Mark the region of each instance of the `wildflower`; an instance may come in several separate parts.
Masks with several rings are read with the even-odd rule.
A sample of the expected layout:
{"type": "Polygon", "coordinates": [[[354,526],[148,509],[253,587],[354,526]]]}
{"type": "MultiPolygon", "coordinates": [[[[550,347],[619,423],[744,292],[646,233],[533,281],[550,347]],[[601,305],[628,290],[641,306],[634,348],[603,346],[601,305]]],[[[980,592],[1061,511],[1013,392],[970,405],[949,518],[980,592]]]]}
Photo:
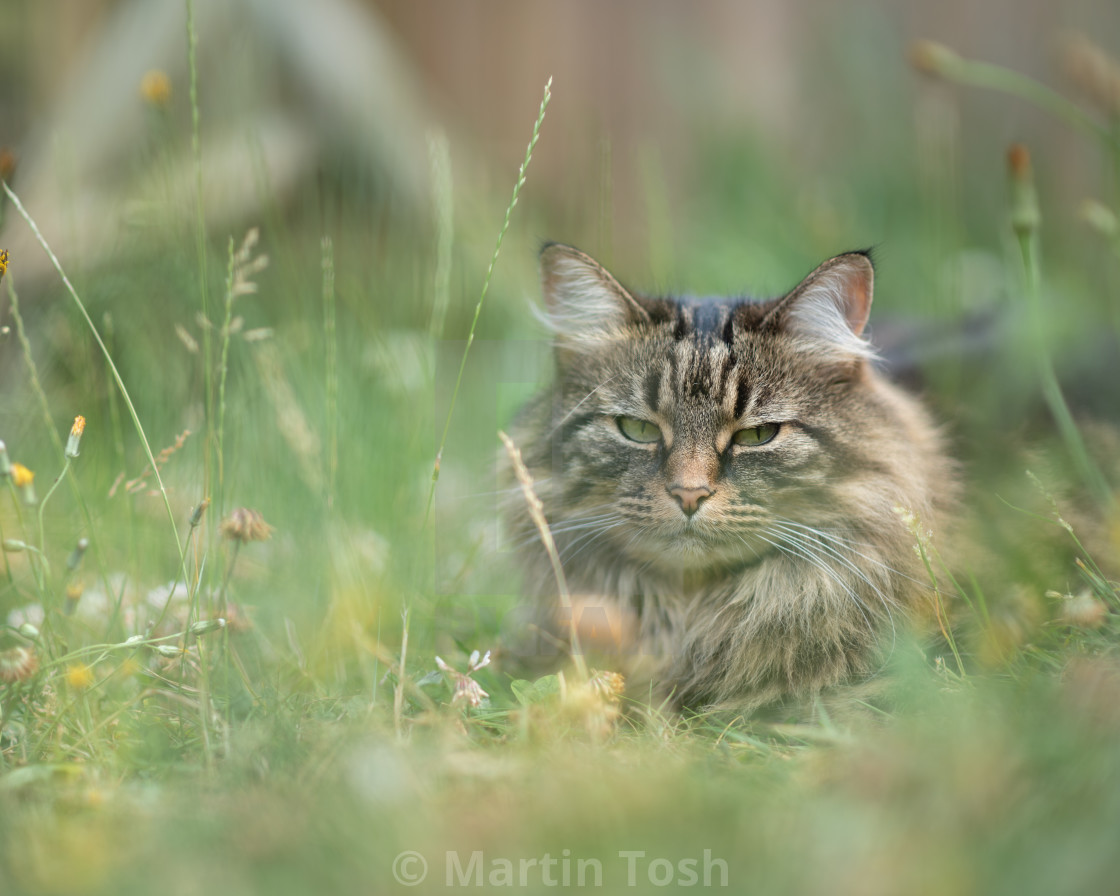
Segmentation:
{"type": "Polygon", "coordinates": [[[25,622],[18,627],[18,631],[21,636],[32,641],[37,641],[40,636],[40,631],[36,626],[29,622],[25,622]]]}
{"type": "Polygon", "coordinates": [[[27,647],[17,647],[0,652],[0,683],[9,684],[26,680],[38,670],[38,659],[33,650],[27,647]]]}
{"type": "Polygon", "coordinates": [[[153,646],[153,650],[164,657],[171,658],[176,658],[182,656],[185,652],[181,647],[165,644],[153,646]]]}
{"type": "Polygon", "coordinates": [[[1,278],[6,271],[9,255],[7,250],[0,250],[0,276],[1,278]]]}
{"type": "Polygon", "coordinates": [[[22,499],[26,504],[35,504],[37,499],[33,483],[35,474],[21,463],[12,463],[10,472],[13,484],[19,491],[22,499]]]}
{"type": "Polygon", "coordinates": [[[165,107],[169,104],[171,96],[171,84],[169,76],[163,70],[153,69],[146,72],[142,77],[140,83],[140,94],[144,101],[155,107],[165,107]]]}
{"type": "Polygon", "coordinates": [[[4,442],[0,439],[0,477],[5,477],[10,475],[12,471],[12,465],[4,442]]]}
{"type": "Polygon", "coordinates": [[[221,524],[220,528],[222,535],[231,540],[240,542],[261,541],[269,539],[273,528],[265,522],[262,516],[258,511],[247,508],[237,508],[221,524]]]}
{"type": "Polygon", "coordinates": [[[588,683],[589,688],[604,700],[613,703],[618,703],[625,686],[625,679],[620,673],[607,671],[594,671],[588,683]]]}
{"type": "Polygon", "coordinates": [[[68,666],[64,676],[67,685],[72,689],[78,691],[85,691],[95,683],[95,677],[93,669],[88,664],[77,662],[79,663],[73,663],[68,666]]]}
{"type": "Polygon", "coordinates": [[[84,585],[79,581],[75,581],[66,586],[65,592],[66,604],[65,611],[66,615],[71,615],[74,611],[84,591],[84,585]]]}
{"type": "Polygon", "coordinates": [[[489,694],[483,690],[479,684],[470,677],[472,673],[488,665],[490,661],[490,650],[483,657],[477,650],[472,653],[468,663],[467,673],[461,673],[450,666],[438,656],[434,658],[438,668],[450,678],[452,690],[452,705],[465,703],[472,707],[478,707],[484,698],[488,698],[489,694]]]}
{"type": "Polygon", "coordinates": [[[79,445],[86,423],[84,416],[78,415],[75,419],[71,429],[65,451],[65,456],[71,458],[77,458],[79,454],[79,445]]]}

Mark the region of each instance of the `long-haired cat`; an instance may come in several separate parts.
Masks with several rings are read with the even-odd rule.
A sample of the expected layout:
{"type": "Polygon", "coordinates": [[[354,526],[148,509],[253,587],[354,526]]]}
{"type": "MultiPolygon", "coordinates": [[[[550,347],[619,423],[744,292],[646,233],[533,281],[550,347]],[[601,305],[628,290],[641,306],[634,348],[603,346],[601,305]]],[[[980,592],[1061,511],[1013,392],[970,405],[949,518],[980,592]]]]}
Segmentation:
{"type": "Polygon", "coordinates": [[[544,507],[571,593],[571,609],[562,608],[552,565],[519,495],[506,508],[515,539],[522,544],[536,627],[566,640],[565,623],[613,648],[639,690],[651,686],[678,706],[730,705],[752,707],[791,697],[811,697],[842,683],[868,680],[880,670],[896,632],[930,597],[930,586],[901,510],[935,530],[952,499],[955,475],[938,432],[918,402],[885,381],[875,368],[873,351],[863,335],[872,299],[873,269],[868,253],[854,252],[827,260],[784,297],[771,300],[650,298],[626,289],[596,261],[572,247],[550,243],[541,253],[542,284],[548,319],[555,333],[556,378],[522,413],[513,431],[544,507]]]}

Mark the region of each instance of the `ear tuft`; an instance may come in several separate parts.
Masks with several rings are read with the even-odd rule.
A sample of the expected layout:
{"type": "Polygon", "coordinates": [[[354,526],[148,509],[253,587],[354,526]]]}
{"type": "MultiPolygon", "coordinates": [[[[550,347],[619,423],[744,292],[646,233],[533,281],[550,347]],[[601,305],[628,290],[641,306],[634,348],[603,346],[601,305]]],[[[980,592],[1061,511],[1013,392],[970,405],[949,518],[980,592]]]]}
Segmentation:
{"type": "Polygon", "coordinates": [[[842,355],[863,358],[874,357],[874,350],[862,335],[868,319],[872,299],[874,270],[870,257],[866,252],[854,252],[841,255],[826,261],[811,273],[777,305],[772,314],[781,328],[820,349],[828,350],[842,355]]]}
{"type": "Polygon", "coordinates": [[[567,348],[589,348],[620,335],[621,331],[628,326],[649,321],[649,315],[633,296],[604,268],[588,255],[572,247],[557,243],[548,243],[542,249],[540,257],[542,292],[546,307],[545,323],[557,334],[558,343],[567,348]]]}

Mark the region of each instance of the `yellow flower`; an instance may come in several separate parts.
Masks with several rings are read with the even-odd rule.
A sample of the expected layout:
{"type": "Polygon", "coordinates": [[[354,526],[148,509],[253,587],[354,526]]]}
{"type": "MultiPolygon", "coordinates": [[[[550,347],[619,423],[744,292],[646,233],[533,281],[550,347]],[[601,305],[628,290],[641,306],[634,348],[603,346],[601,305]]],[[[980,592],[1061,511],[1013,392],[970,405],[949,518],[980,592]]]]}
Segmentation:
{"type": "Polygon", "coordinates": [[[7,250],[0,250],[0,276],[2,276],[6,271],[9,255],[7,250]]]}
{"type": "Polygon", "coordinates": [[[86,422],[84,416],[78,415],[75,419],[70,432],[65,452],[66,456],[72,458],[76,458],[79,453],[79,446],[86,422]]]}
{"type": "Polygon", "coordinates": [[[170,101],[171,93],[171,82],[167,74],[163,70],[154,69],[146,72],[142,77],[140,83],[140,95],[148,103],[154,106],[161,107],[167,106],[170,101]]]}
{"type": "Polygon", "coordinates": [[[94,670],[91,667],[83,663],[73,663],[68,666],[65,675],[65,680],[67,684],[71,689],[80,691],[85,690],[92,686],[95,680],[94,670]]]}
{"type": "Polygon", "coordinates": [[[35,474],[22,464],[18,463],[12,463],[11,468],[11,475],[13,480],[13,484],[18,488],[22,488],[32,483],[35,474]]]}

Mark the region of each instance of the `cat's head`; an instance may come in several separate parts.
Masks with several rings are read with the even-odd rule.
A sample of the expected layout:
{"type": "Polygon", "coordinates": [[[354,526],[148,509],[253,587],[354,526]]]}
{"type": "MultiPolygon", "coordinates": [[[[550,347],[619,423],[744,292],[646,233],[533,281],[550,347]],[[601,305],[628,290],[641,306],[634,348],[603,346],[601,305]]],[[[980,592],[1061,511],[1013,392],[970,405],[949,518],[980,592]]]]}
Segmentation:
{"type": "Polygon", "coordinates": [[[541,251],[542,285],[549,323],[555,331],[558,374],[551,412],[551,432],[540,450],[551,452],[551,512],[558,532],[593,533],[598,542],[635,561],[679,569],[714,568],[748,562],[786,540],[782,526],[840,526],[861,513],[890,511],[889,483],[876,490],[876,451],[897,450],[898,424],[870,366],[871,348],[862,336],[872,299],[873,266],[867,253],[843,254],[822,264],[787,295],[770,301],[648,298],[628,290],[588,255],[565,245],[549,244],[541,251]]]}

